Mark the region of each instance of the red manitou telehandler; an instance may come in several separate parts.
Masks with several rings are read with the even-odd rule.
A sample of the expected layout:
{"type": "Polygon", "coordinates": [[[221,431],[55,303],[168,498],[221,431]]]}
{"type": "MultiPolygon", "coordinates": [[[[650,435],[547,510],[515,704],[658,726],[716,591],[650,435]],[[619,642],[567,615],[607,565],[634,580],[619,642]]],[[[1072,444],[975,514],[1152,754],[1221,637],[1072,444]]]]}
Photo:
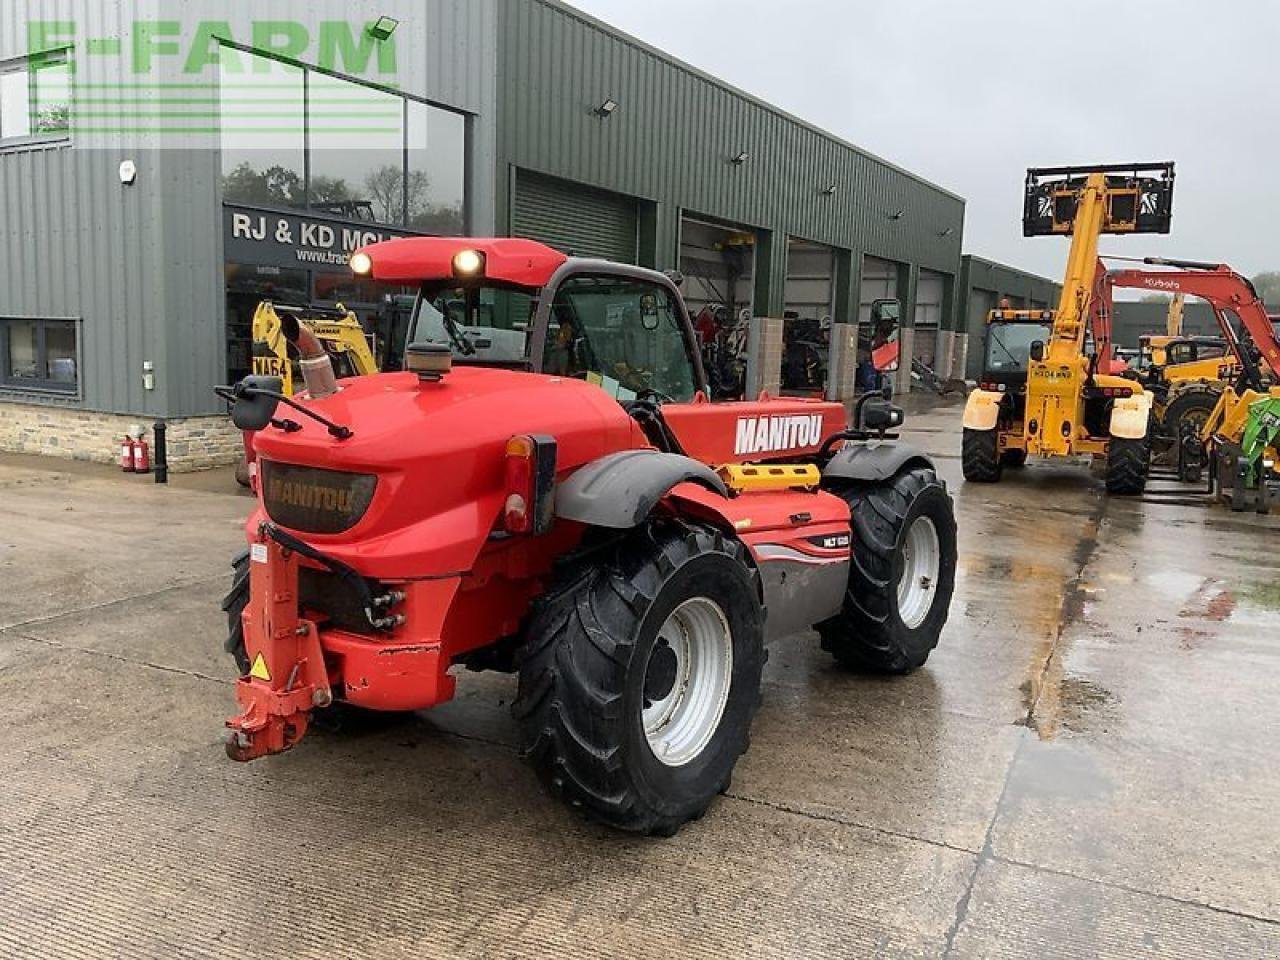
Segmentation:
{"type": "Polygon", "coordinates": [[[352,255],[352,270],[366,278],[419,287],[404,371],[336,382],[323,349],[294,327],[307,391],[289,398],[271,377],[253,377],[221,391],[240,429],[251,430],[260,472],[257,508],[245,526],[250,549],[235,562],[227,647],[242,670],[226,751],[242,762],[296,746],[317,710],[416,711],[453,697],[456,667],[515,672],[522,754],[554,793],[591,817],[624,830],[669,836],[726,789],[757,709],[766,643],[816,626],[824,648],[846,667],[903,674],[925,663],[948,616],[957,562],[952,500],[929,459],[891,434],[904,417],[882,392],[863,396],[849,425],[843,405],[804,398],[711,403],[690,320],[674,282],[661,272],[573,257],[521,239],[404,238],[368,246],[352,255]]]}

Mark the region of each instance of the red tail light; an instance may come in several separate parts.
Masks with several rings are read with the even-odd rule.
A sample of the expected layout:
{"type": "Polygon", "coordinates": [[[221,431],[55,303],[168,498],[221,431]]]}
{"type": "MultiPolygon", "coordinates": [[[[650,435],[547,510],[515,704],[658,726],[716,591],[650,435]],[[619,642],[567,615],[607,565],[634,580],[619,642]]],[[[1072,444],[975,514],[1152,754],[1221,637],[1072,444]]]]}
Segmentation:
{"type": "Polygon", "coordinates": [[[507,443],[505,461],[505,499],[503,511],[503,524],[506,531],[512,534],[542,534],[550,528],[553,517],[553,501],[556,460],[556,442],[552,437],[514,436],[507,443]]]}

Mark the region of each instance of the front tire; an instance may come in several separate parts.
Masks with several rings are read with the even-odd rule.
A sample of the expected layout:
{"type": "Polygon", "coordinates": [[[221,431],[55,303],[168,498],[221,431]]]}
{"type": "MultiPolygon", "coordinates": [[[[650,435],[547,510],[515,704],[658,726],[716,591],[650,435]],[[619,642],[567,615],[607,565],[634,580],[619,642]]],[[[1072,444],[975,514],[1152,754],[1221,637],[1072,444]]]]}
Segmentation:
{"type": "Polygon", "coordinates": [[[1108,494],[1123,496],[1138,496],[1145,492],[1148,477],[1151,454],[1150,444],[1147,439],[1113,438],[1108,442],[1105,486],[1108,494]]]}
{"type": "Polygon", "coordinates": [[[923,665],[936,645],[949,613],[957,565],[956,526],[951,497],[932,467],[918,467],[903,471],[884,484],[856,484],[834,492],[848,500],[852,514],[854,538],[850,580],[841,614],[817,626],[823,646],[846,668],[878,673],[905,674],[923,665]]]}
{"type": "Polygon", "coordinates": [[[1002,478],[1003,466],[998,447],[998,436],[996,430],[974,430],[966,428],[963,430],[962,449],[962,465],[963,475],[966,481],[981,483],[996,483],[1002,478]]]}
{"type": "Polygon", "coordinates": [[[553,794],[592,818],[619,829],[644,834],[673,835],[683,823],[701,816],[717,795],[727,789],[734,766],[748,745],[750,725],[758,706],[763,658],[763,618],[757,577],[742,544],[710,529],[676,523],[643,527],[625,540],[608,560],[568,570],[537,607],[525,631],[526,643],[518,655],[519,691],[512,709],[521,729],[521,752],[553,794]]]}

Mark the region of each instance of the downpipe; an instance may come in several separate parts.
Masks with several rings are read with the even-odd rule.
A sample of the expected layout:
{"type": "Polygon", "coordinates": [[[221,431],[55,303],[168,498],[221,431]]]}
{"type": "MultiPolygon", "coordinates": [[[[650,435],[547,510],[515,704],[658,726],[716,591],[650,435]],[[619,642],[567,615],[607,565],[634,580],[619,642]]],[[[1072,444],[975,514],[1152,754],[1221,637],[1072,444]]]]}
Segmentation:
{"type": "Polygon", "coordinates": [[[280,318],[282,334],[297,349],[306,390],[311,399],[320,399],[338,393],[338,386],[331,359],[316,335],[291,314],[286,314],[280,318]]]}

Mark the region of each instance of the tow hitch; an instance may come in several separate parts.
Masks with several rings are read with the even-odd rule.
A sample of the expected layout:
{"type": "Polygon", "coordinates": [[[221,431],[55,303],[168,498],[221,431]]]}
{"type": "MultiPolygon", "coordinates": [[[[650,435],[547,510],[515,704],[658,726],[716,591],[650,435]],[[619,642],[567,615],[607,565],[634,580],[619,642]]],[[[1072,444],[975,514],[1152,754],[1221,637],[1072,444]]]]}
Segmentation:
{"type": "Polygon", "coordinates": [[[243,712],[227,721],[226,755],[240,763],[288,750],[305,735],[313,708],[328,706],[333,699],[316,623],[299,616],[297,552],[277,542],[270,525],[262,524],[250,552],[250,602],[243,614],[246,651],[250,665],[249,673],[237,682],[237,699],[243,712]]]}

